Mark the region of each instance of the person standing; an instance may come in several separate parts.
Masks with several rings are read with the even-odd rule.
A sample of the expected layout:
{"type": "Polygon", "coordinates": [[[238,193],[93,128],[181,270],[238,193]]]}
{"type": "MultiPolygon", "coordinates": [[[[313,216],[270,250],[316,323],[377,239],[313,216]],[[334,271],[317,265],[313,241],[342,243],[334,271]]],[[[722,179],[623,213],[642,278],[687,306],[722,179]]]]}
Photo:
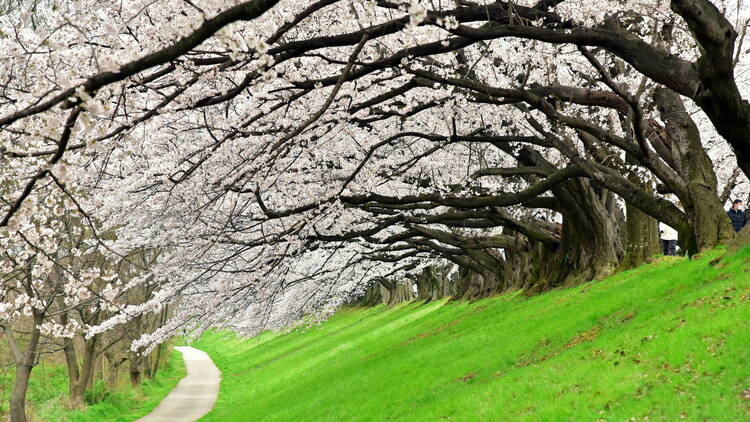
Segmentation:
{"type": "Polygon", "coordinates": [[[663,254],[669,256],[676,256],[676,245],[678,238],[678,233],[675,229],[668,225],[664,223],[660,222],[659,224],[661,249],[663,254]]]}
{"type": "Polygon", "coordinates": [[[726,212],[731,221],[733,229],[737,232],[741,231],[747,222],[747,217],[745,213],[742,209],[743,203],[741,199],[735,199],[733,202],[732,207],[726,212]]]}

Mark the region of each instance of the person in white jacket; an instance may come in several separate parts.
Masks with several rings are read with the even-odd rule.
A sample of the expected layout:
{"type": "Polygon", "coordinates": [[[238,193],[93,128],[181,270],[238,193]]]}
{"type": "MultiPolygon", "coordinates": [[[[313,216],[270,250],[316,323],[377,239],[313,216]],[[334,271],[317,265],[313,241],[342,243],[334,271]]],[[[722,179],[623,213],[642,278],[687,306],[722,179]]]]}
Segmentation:
{"type": "Polygon", "coordinates": [[[676,256],[676,243],[678,239],[678,233],[675,229],[665,223],[659,222],[660,238],[660,242],[663,254],[669,256],[676,256]]]}

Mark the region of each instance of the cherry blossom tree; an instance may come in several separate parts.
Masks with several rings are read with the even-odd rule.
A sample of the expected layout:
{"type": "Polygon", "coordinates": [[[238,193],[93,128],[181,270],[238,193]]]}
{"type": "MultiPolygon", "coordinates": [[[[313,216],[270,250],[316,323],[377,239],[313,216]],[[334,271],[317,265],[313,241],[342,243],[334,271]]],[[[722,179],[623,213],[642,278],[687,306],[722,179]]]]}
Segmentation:
{"type": "MultiPolygon", "coordinates": [[[[187,2],[167,1],[40,3],[34,11],[45,19],[34,24],[24,12],[0,17],[0,197],[0,239],[10,248],[27,248],[18,233],[31,225],[48,230],[50,239],[66,235],[62,229],[31,222],[39,216],[34,207],[52,193],[61,197],[61,213],[102,223],[95,230],[117,234],[99,245],[119,257],[138,251],[161,251],[145,275],[133,279],[123,290],[148,287],[149,297],[122,305],[85,334],[92,337],[173,304],[174,313],[164,325],[133,342],[133,350],[148,351],[177,331],[224,327],[250,334],[323,318],[376,283],[419,277],[451,264],[457,268],[454,296],[469,299],[509,289],[537,292],[565,284],[602,277],[648,259],[655,252],[657,219],[679,229],[682,248],[690,254],[734,240],[722,206],[730,192],[746,189],[750,165],[750,108],[745,101],[747,60],[743,46],[750,10],[745,1],[663,0],[627,2],[535,1],[348,0],[187,2]]],[[[421,285],[447,290],[426,275],[421,285]]]]}
{"type": "MultiPolygon", "coordinates": [[[[16,231],[13,237],[3,239],[3,252],[0,262],[3,272],[0,296],[3,300],[0,310],[0,326],[14,357],[16,369],[12,394],[10,398],[10,415],[13,420],[25,420],[25,397],[30,375],[43,354],[59,350],[57,343],[61,342],[64,351],[74,357],[72,337],[95,321],[83,317],[84,313],[97,314],[119,310],[116,301],[121,294],[123,285],[116,272],[109,270],[103,255],[98,253],[97,242],[91,238],[92,231],[82,227],[80,222],[62,215],[61,198],[51,195],[39,204],[33,204],[31,224],[16,231]],[[79,311],[81,318],[72,318],[73,309],[79,311]],[[56,230],[68,234],[64,237],[56,236],[56,230]]],[[[82,403],[83,389],[91,374],[92,362],[87,352],[82,365],[84,378],[80,381],[71,377],[71,396],[74,401],[82,403]]],[[[69,362],[78,374],[78,362],[75,358],[69,362]]],[[[90,344],[95,344],[96,338],[90,344]]]]}

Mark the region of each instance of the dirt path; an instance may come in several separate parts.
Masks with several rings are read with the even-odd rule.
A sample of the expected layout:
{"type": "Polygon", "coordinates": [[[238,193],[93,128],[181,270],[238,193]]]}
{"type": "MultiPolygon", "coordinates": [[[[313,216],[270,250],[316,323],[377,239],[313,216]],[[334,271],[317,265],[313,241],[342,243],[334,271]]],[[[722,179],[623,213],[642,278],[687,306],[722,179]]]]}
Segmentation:
{"type": "Polygon", "coordinates": [[[194,422],[210,411],[213,407],[217,397],[220,380],[220,372],[206,353],[200,350],[190,347],[174,347],[182,352],[186,367],[187,374],[150,414],[135,422],[194,422]]]}

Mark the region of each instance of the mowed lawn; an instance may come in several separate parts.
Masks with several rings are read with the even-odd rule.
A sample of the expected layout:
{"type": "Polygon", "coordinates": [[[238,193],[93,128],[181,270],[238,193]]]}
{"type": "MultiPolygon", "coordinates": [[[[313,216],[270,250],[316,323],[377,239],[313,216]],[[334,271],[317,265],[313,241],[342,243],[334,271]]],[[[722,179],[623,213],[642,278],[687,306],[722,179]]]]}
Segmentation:
{"type": "Polygon", "coordinates": [[[608,279],[534,297],[511,294],[472,303],[415,303],[392,308],[345,309],[320,326],[300,328],[289,333],[266,333],[253,339],[239,339],[229,333],[209,333],[193,345],[208,352],[222,371],[222,383],[217,406],[203,421],[410,421],[433,420],[476,421],[614,421],[635,420],[750,421],[750,249],[736,255],[710,265],[723,251],[710,251],[699,259],[667,258],[608,279]]]}

